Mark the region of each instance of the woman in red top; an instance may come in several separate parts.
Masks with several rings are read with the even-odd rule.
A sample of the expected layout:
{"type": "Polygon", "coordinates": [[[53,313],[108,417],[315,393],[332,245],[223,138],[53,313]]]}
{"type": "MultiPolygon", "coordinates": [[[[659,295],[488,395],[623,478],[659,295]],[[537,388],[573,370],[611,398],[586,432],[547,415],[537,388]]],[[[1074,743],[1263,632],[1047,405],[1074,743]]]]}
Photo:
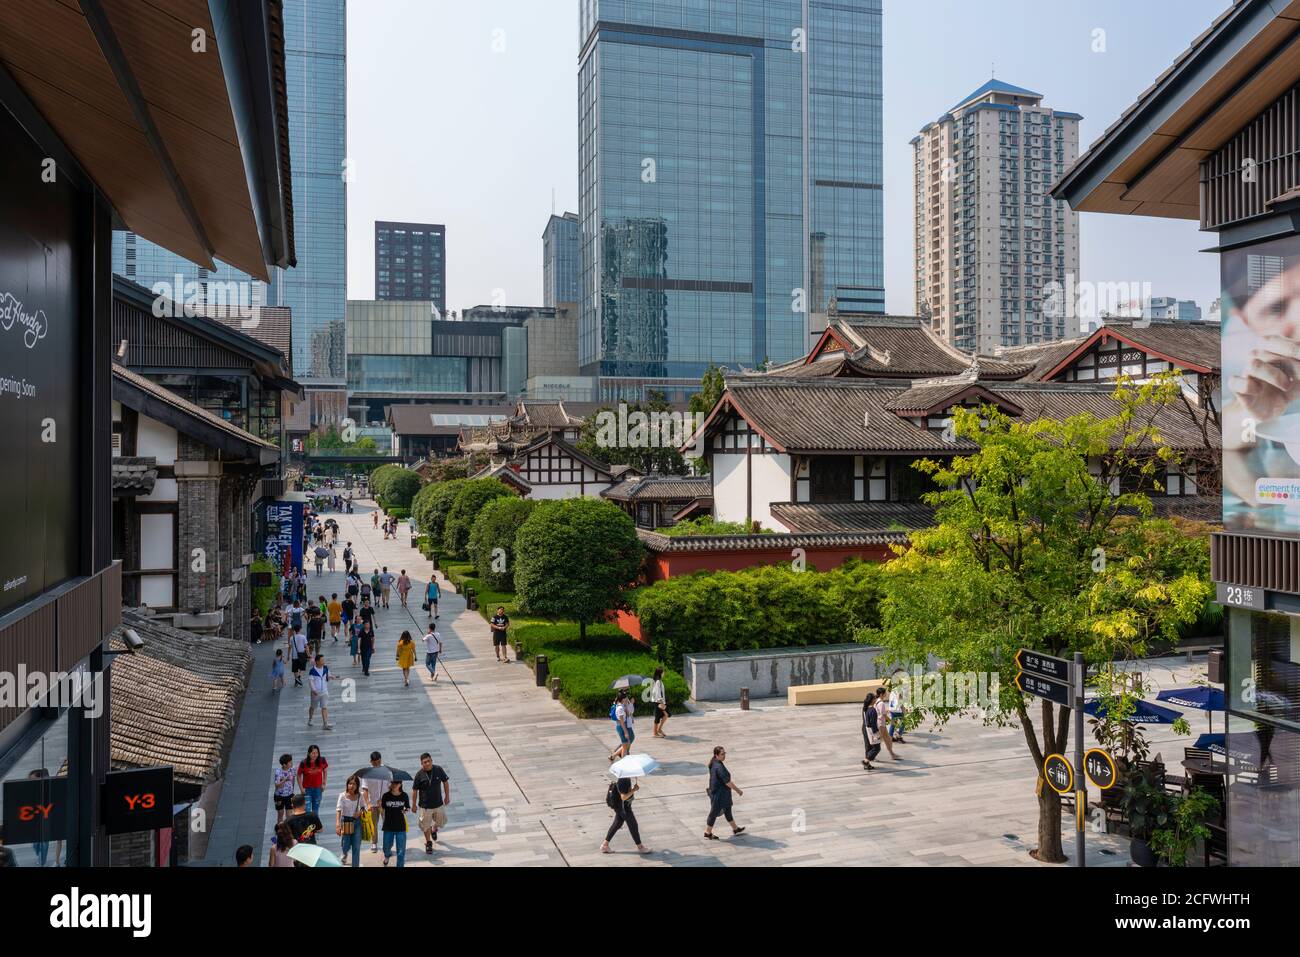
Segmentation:
{"type": "Polygon", "coordinates": [[[298,783],[305,797],[307,814],[318,814],[327,780],[328,762],[322,757],[318,746],[311,745],[306,757],[298,767],[297,775],[298,783]]]}

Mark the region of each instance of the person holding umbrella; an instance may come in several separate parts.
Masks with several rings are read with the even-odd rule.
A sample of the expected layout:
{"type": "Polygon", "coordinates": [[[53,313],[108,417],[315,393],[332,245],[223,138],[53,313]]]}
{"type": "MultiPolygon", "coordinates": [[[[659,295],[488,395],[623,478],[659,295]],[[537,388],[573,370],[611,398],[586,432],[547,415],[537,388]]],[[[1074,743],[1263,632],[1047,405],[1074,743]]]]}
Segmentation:
{"type": "Polygon", "coordinates": [[[396,857],[396,867],[404,868],[407,832],[407,816],[411,809],[409,797],[403,790],[402,781],[394,777],[389,783],[388,791],[381,800],[383,811],[383,844],[384,852],[383,863],[386,867],[394,855],[394,848],[396,857]]]}
{"type": "Polygon", "coordinates": [[[734,835],[738,835],[746,829],[736,825],[732,813],[732,802],[731,791],[743,796],[743,791],[731,781],[731,776],[725,765],[726,751],[724,747],[716,746],[709,764],[709,782],[708,793],[712,802],[704,833],[706,839],[715,840],[719,839],[713,833],[713,827],[720,813],[732,827],[734,835]]]}
{"type": "Polygon", "coordinates": [[[619,830],[626,825],[639,853],[648,854],[652,851],[642,843],[639,828],[632,803],[640,785],[632,779],[647,775],[659,767],[658,763],[647,755],[640,754],[624,758],[611,767],[610,773],[616,780],[609,785],[605,802],[614,811],[615,817],[600,848],[601,853],[612,853],[610,843],[619,830]]]}

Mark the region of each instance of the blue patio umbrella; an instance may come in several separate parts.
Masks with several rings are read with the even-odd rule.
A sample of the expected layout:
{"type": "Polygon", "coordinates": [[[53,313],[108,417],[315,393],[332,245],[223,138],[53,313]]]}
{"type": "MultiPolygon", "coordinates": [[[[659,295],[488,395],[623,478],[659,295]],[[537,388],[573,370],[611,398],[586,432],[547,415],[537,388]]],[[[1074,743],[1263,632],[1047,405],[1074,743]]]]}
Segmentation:
{"type": "Polygon", "coordinates": [[[1207,733],[1199,736],[1193,745],[1195,749],[1205,750],[1218,755],[1235,759],[1239,764],[1249,768],[1253,768],[1258,758],[1253,752],[1236,747],[1229,750],[1223,733],[1207,733]]]}
{"type": "Polygon", "coordinates": [[[1225,710],[1225,697],[1224,690],[1208,686],[1196,686],[1187,688],[1167,690],[1158,693],[1157,700],[1164,701],[1177,706],[1210,712],[1209,725],[1211,732],[1213,724],[1212,712],[1225,710]]]}
{"type": "MultiPolygon", "coordinates": [[[[1126,722],[1133,724],[1173,724],[1180,716],[1177,712],[1142,700],[1138,700],[1132,713],[1126,717],[1126,722]]],[[[1084,704],[1084,712],[1094,717],[1103,718],[1107,717],[1105,705],[1100,699],[1091,699],[1084,704]]]]}

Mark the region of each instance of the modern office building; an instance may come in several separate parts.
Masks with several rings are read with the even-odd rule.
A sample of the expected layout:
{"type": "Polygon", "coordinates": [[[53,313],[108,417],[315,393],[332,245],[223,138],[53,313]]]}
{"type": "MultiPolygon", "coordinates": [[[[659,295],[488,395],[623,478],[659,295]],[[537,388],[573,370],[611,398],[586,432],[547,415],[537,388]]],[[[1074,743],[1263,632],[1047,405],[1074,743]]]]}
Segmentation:
{"type": "Polygon", "coordinates": [[[543,306],[554,307],[561,303],[578,302],[581,246],[580,242],[581,226],[577,213],[567,212],[563,216],[551,215],[543,234],[543,306]]]}
{"type": "Polygon", "coordinates": [[[1202,311],[1200,305],[1192,300],[1181,300],[1171,297],[1152,297],[1143,306],[1142,318],[1150,320],[1162,320],[1192,322],[1199,322],[1202,318],[1202,311]]]}
{"type": "Polygon", "coordinates": [[[579,64],[579,174],[581,246],[579,362],[584,375],[600,377],[602,399],[637,398],[649,387],[688,393],[711,363],[743,368],[790,360],[807,351],[812,320],[838,295],[883,313],[881,0],[779,0],[685,6],[678,0],[582,0],[579,64]]]}
{"type": "Polygon", "coordinates": [[[113,271],[172,300],[192,304],[233,304],[245,309],[261,304],[292,309],[293,376],[308,389],[342,390],[345,383],[346,240],[346,183],[352,172],[346,158],[346,0],[283,0],[280,26],[285,37],[284,82],[287,91],[289,147],[293,167],[297,265],[293,270],[273,269],[269,284],[254,279],[245,271],[215,259],[210,268],[196,264],[128,230],[114,232],[112,246],[113,271]]]}
{"type": "Polygon", "coordinates": [[[377,221],[375,225],[375,299],[382,301],[392,300],[401,301],[429,300],[435,304],[440,315],[446,313],[446,246],[445,225],[436,224],[377,221]]]}
{"type": "Polygon", "coordinates": [[[992,353],[1000,346],[1026,345],[1078,336],[1080,318],[1075,308],[1062,309],[1059,290],[1072,289],[1079,270],[1079,230],[1077,214],[1048,194],[1051,186],[1079,155],[1079,115],[1044,107],[1041,94],[994,79],[972,92],[913,138],[915,211],[915,295],[918,315],[929,317],[936,332],[953,345],[968,352],[992,353]]]}
{"type": "Polygon", "coordinates": [[[1300,517],[1292,504],[1300,492],[1300,466],[1288,417],[1277,418],[1274,390],[1250,389],[1246,374],[1261,346],[1298,338],[1291,317],[1300,289],[1300,171],[1291,159],[1300,149],[1300,126],[1294,121],[1300,97],[1300,69],[1296,62],[1294,4],[1283,9],[1268,0],[1237,0],[1123,113],[1053,189],[1077,211],[1174,218],[1198,222],[1217,254],[1221,273],[1223,530],[1211,536],[1211,571],[1219,603],[1227,607],[1225,667],[1208,669],[1211,682],[1222,685],[1226,699],[1226,733],[1199,742],[1217,756],[1210,768],[1187,766],[1188,783],[1216,794],[1224,813],[1214,815],[1204,849],[1207,862],[1224,855],[1232,866],[1300,866],[1300,517]],[[1242,176],[1243,157],[1260,157],[1252,177],[1242,176]]]}
{"type": "Polygon", "coordinates": [[[397,403],[457,403],[469,405],[498,402],[522,392],[527,373],[525,320],[536,314],[555,316],[552,309],[478,306],[464,311],[458,320],[436,318],[431,301],[352,300],[347,303],[349,412],[359,424],[385,422],[385,407],[397,403]]]}

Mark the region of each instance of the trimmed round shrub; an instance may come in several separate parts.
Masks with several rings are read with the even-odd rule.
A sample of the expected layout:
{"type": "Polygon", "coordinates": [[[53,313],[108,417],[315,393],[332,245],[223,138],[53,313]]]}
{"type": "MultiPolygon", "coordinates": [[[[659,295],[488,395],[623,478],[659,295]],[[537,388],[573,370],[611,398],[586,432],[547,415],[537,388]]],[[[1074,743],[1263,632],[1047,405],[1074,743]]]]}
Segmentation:
{"type": "Polygon", "coordinates": [[[421,490],[413,502],[413,513],[420,531],[427,536],[435,549],[441,548],[446,520],[459,489],[469,480],[463,479],[455,479],[432,483],[421,490]]]}
{"type": "Polygon", "coordinates": [[[382,500],[386,494],[388,481],[394,475],[403,470],[395,464],[384,464],[376,468],[370,473],[368,481],[371,495],[376,501],[382,500]]]}
{"type": "Polygon", "coordinates": [[[513,497],[513,493],[496,478],[466,480],[459,489],[450,509],[444,526],[443,545],[450,554],[466,554],[470,532],[474,522],[484,505],[497,498],[513,497]]]}
{"type": "Polygon", "coordinates": [[[612,502],[587,498],[539,502],[516,535],[514,583],[521,609],[535,615],[577,621],[584,636],[587,624],[603,621],[608,612],[621,606],[624,589],[639,577],[644,551],[632,519],[612,502]]]}
{"type": "Polygon", "coordinates": [[[513,591],[515,555],[514,548],[516,535],[537,504],[535,501],[510,496],[491,500],[484,504],[473,524],[468,541],[468,554],[475,567],[479,578],[491,587],[500,591],[513,591]],[[499,548],[504,551],[504,569],[501,562],[494,561],[494,551],[499,548]]]}
{"type": "Polygon", "coordinates": [[[409,509],[414,497],[422,487],[422,481],[418,473],[410,470],[403,469],[396,473],[385,476],[384,486],[381,496],[381,501],[386,509],[392,507],[409,509]]]}

